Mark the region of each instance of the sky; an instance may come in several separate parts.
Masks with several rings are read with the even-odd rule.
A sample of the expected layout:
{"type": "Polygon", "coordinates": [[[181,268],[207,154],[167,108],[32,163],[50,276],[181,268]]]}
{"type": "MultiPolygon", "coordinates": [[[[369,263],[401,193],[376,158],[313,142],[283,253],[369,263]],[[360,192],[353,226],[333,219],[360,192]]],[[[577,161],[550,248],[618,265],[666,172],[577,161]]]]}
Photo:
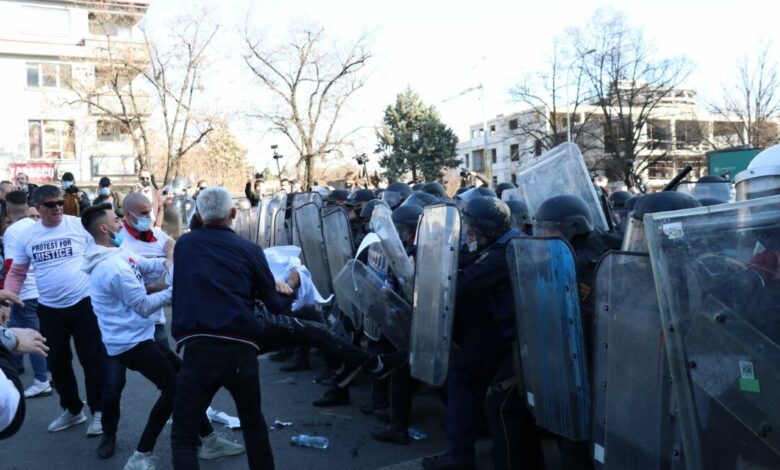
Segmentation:
{"type": "MultiPolygon", "coordinates": [[[[739,58],[757,50],[762,41],[773,42],[776,55],[780,56],[780,30],[777,26],[777,0],[627,0],[619,1],[562,0],[526,1],[396,0],[392,2],[373,0],[192,0],[186,4],[207,10],[220,25],[212,50],[205,86],[206,98],[219,111],[232,113],[231,128],[248,151],[249,161],[261,169],[269,164],[272,144],[277,144],[284,155],[294,154],[283,136],[267,133],[267,125],[247,117],[264,105],[262,89],[244,63],[240,31],[247,25],[271,41],[284,41],[290,29],[303,22],[321,24],[331,39],[345,44],[368,32],[373,56],[366,86],[352,98],[343,120],[346,129],[361,128],[355,153],[373,154],[375,144],[373,128],[380,124],[384,108],[393,103],[397,94],[409,86],[427,103],[437,107],[443,120],[462,139],[467,138],[470,125],[481,122],[483,105],[479,90],[458,96],[462,91],[483,83],[485,89],[485,114],[487,119],[521,109],[510,100],[509,89],[524,76],[544,69],[556,39],[563,39],[567,28],[582,25],[601,7],[610,7],[627,13],[630,23],[642,29],[660,56],[685,56],[693,62],[693,71],[683,86],[710,98],[718,95],[722,83],[733,78],[739,58]]],[[[181,0],[151,0],[146,19],[151,28],[159,30],[181,11],[181,0]]]]}

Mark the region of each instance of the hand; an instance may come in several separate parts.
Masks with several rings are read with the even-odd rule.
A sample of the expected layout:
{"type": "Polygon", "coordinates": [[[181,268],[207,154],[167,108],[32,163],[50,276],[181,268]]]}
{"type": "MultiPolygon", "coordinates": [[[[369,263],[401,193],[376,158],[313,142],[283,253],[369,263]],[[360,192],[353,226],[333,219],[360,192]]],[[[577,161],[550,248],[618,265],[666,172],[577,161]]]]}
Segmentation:
{"type": "Polygon", "coordinates": [[[10,301],[15,303],[24,308],[24,304],[17,296],[17,295],[8,290],[0,290],[0,302],[10,301]]]}
{"type": "Polygon", "coordinates": [[[291,286],[295,288],[300,287],[301,282],[300,280],[300,276],[297,270],[293,269],[288,276],[287,283],[291,286]]]}
{"type": "Polygon", "coordinates": [[[288,296],[292,296],[294,293],[293,289],[286,283],[282,281],[277,281],[276,280],[275,285],[276,292],[282,295],[288,296]]]}
{"type": "Polygon", "coordinates": [[[40,355],[46,357],[49,349],[45,344],[46,340],[39,332],[31,329],[21,328],[11,328],[11,330],[17,338],[17,346],[15,352],[24,353],[31,353],[40,355]]]}

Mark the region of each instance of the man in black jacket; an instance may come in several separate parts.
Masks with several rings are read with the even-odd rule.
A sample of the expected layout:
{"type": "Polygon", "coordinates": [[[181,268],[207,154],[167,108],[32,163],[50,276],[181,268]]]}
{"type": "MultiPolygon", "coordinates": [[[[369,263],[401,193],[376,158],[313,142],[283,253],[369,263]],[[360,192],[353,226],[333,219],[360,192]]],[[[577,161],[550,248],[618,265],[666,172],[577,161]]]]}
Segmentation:
{"type": "Polygon", "coordinates": [[[183,364],[178,376],[171,437],[174,469],[199,469],[196,457],[200,419],[219,388],[225,387],[233,396],[243,432],[250,469],[272,469],[274,464],[265,421],[261,411],[259,375],[257,359],[264,328],[254,313],[255,300],[261,300],[272,314],[288,311],[293,291],[288,284],[275,281],[261,248],[237,235],[229,228],[235,215],[230,193],[220,187],[210,187],[201,192],[197,200],[197,217],[205,226],[181,237],[177,243],[174,254],[172,334],[179,348],[184,347],[183,364]]]}

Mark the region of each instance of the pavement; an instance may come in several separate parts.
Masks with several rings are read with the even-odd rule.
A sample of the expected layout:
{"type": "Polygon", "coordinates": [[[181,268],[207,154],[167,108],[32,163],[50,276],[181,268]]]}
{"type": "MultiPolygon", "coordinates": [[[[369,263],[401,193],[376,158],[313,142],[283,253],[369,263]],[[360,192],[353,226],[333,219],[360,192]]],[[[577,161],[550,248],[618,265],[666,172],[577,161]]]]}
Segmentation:
{"type": "MultiPolygon", "coordinates": [[[[359,376],[351,389],[352,406],[318,409],[310,404],[323,393],[324,387],[312,381],[323,369],[325,363],[315,350],[312,354],[312,370],[292,373],[278,372],[279,365],[262,356],[259,361],[263,410],[268,425],[277,419],[294,423],[289,428],[269,432],[277,469],[405,469],[420,468],[419,459],[442,451],[447,447],[443,429],[444,405],[431,388],[423,387],[415,397],[413,411],[413,426],[427,433],[429,439],[405,446],[375,442],[369,435],[370,431],[381,424],[374,417],[361,415],[357,405],[370,399],[369,376],[359,376]],[[324,450],[294,447],[289,444],[290,438],[298,434],[326,436],[330,441],[330,447],[324,450]]],[[[47,426],[60,412],[57,395],[27,400],[27,418],[18,435],[0,442],[0,470],[79,469],[121,469],[134,450],[150,409],[158,394],[156,388],[136,372],[128,371],[126,387],[123,394],[116,453],[110,460],[100,460],[95,453],[100,438],[86,438],[86,423],[55,433],[47,433],[47,426]]],[[[160,436],[155,451],[157,469],[171,469],[170,428],[169,424],[160,436]]],[[[247,465],[245,454],[211,461],[201,461],[201,469],[245,469],[247,465]]],[[[236,416],[233,400],[226,391],[221,390],[212,402],[212,408],[236,416]]],[[[215,423],[216,431],[228,438],[243,444],[242,433],[215,423]]],[[[82,370],[74,354],[74,366],[84,400],[82,370]]],[[[25,386],[33,382],[32,374],[26,361],[27,372],[21,377],[25,386]]],[[[490,447],[483,441],[477,448],[483,455],[490,447]]],[[[483,462],[480,468],[490,468],[483,462]]]]}

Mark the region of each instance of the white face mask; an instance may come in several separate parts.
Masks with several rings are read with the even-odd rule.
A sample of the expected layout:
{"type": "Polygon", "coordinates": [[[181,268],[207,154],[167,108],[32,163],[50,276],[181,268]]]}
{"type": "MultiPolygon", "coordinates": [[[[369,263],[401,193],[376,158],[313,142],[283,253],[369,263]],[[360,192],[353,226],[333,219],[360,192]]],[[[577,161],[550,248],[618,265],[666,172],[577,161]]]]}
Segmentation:
{"type": "Polygon", "coordinates": [[[478,244],[476,240],[473,241],[468,243],[467,244],[467,245],[469,252],[476,252],[478,248],[478,244]]]}

